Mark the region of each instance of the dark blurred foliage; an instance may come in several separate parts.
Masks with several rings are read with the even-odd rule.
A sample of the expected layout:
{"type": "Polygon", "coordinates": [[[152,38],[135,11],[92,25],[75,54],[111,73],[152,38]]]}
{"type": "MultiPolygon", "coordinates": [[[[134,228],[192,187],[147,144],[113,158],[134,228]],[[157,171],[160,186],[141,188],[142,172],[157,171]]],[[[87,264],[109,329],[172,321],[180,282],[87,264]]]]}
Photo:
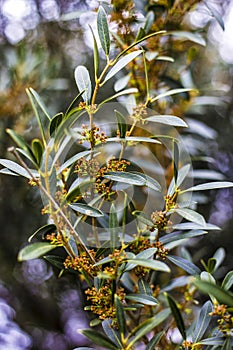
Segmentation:
{"type": "MultiPolygon", "coordinates": [[[[55,113],[66,108],[77,93],[73,77],[73,68],[79,64],[90,65],[91,51],[87,44],[87,38],[82,26],[87,23],[91,24],[91,17],[86,16],[89,10],[93,10],[98,7],[98,1],[78,0],[25,0],[25,15],[14,17],[7,12],[6,2],[13,4],[21,1],[0,0],[0,140],[0,157],[5,157],[7,148],[13,143],[5,133],[5,128],[12,128],[29,139],[35,136],[34,120],[25,91],[26,87],[32,86],[43,98],[51,113],[55,113]]],[[[71,277],[63,276],[57,279],[57,271],[52,271],[50,266],[41,260],[21,264],[17,263],[17,253],[29,235],[37,229],[44,219],[40,215],[40,199],[37,192],[28,188],[24,180],[5,176],[0,176],[0,221],[1,233],[0,256],[0,323],[6,326],[1,328],[1,337],[5,343],[0,344],[0,348],[19,350],[29,349],[38,350],[68,350],[85,343],[85,339],[76,333],[77,328],[85,328],[88,322],[82,312],[82,303],[78,290],[77,280],[71,277]]],[[[190,62],[194,83],[206,98],[198,101],[187,117],[197,122],[185,136],[189,151],[194,157],[194,168],[218,171],[229,181],[233,181],[233,155],[232,138],[233,126],[232,67],[222,62],[213,43],[208,41],[207,49],[201,49],[197,52],[189,52],[197,57],[190,62]],[[201,158],[204,154],[209,160],[201,158]]],[[[200,208],[210,221],[224,228],[222,232],[211,234],[195,246],[196,256],[211,256],[218,246],[225,246],[227,254],[226,266],[232,265],[232,253],[233,197],[232,190],[221,190],[204,198],[200,208]]],[[[162,3],[150,1],[134,1],[141,11],[153,10],[158,18],[165,15],[166,9],[162,3]]],[[[218,9],[222,15],[228,11],[231,1],[222,1],[218,9]]],[[[207,33],[211,26],[210,21],[203,21],[207,33]]],[[[201,8],[198,15],[204,18],[206,13],[201,8]]],[[[176,73],[173,69],[169,75],[175,77],[176,73]]],[[[209,3],[217,3],[209,0],[209,3]]]]}

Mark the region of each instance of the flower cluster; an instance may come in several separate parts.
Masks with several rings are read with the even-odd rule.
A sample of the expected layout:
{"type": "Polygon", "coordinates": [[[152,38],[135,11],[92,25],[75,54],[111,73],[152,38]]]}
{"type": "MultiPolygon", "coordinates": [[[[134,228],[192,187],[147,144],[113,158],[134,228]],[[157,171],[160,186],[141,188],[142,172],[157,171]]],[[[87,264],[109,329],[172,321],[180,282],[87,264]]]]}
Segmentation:
{"type": "MultiPolygon", "coordinates": [[[[113,303],[114,298],[112,286],[110,282],[106,282],[103,286],[98,289],[94,287],[90,288],[88,288],[85,292],[87,296],[87,300],[91,301],[91,305],[90,309],[93,313],[98,315],[100,320],[104,320],[107,318],[111,318],[113,321],[113,323],[116,323],[116,308],[114,304],[113,303]]],[[[124,289],[120,286],[115,293],[118,296],[120,300],[123,300],[125,296],[124,289]]]]}
{"type": "Polygon", "coordinates": [[[227,306],[222,304],[223,305],[215,305],[214,308],[213,312],[210,313],[211,316],[217,316],[218,318],[217,323],[218,321],[218,327],[221,332],[225,335],[232,335],[233,325],[233,317],[227,310],[227,306]]]}
{"type": "MultiPolygon", "coordinates": [[[[76,270],[80,272],[84,271],[89,274],[89,275],[94,276],[96,275],[98,270],[93,264],[90,260],[90,257],[86,254],[88,253],[84,252],[78,256],[74,257],[75,258],[68,256],[66,259],[64,263],[64,267],[67,269],[72,268],[70,269],[76,270]]],[[[95,257],[95,252],[92,250],[90,250],[90,254],[94,257],[95,257]]]]}
{"type": "Polygon", "coordinates": [[[94,124],[92,128],[90,130],[89,127],[86,125],[82,125],[82,128],[83,130],[81,134],[81,139],[79,140],[79,144],[81,144],[85,141],[86,141],[90,142],[93,146],[97,145],[101,143],[105,143],[107,138],[107,135],[102,131],[99,130],[101,129],[94,124]]]}
{"type": "Polygon", "coordinates": [[[144,104],[141,104],[137,105],[134,109],[133,107],[133,112],[131,116],[134,120],[141,121],[143,122],[144,120],[147,116],[147,109],[145,105],[144,104]]]}
{"type": "Polygon", "coordinates": [[[157,249],[156,253],[162,260],[166,260],[166,258],[169,252],[169,249],[166,249],[163,244],[159,241],[158,240],[155,244],[155,246],[157,249]]]}
{"type": "Polygon", "coordinates": [[[87,160],[83,157],[78,160],[76,166],[75,164],[75,168],[74,172],[79,174],[81,176],[86,176],[95,177],[98,172],[100,168],[99,162],[97,160],[93,159],[87,160]]]}
{"type": "Polygon", "coordinates": [[[156,228],[160,231],[165,230],[170,223],[171,225],[171,223],[168,218],[166,214],[166,212],[160,211],[156,211],[151,214],[151,220],[156,228]]]}

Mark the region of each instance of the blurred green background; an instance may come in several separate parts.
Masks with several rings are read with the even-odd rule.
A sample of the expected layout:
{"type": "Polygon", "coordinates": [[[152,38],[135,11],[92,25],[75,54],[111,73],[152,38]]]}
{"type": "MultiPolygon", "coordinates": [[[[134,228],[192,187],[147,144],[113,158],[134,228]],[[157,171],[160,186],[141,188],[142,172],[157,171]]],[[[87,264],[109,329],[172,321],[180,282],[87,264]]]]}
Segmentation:
{"type": "MultiPolygon", "coordinates": [[[[79,64],[92,67],[92,51],[88,24],[92,24],[95,19],[95,10],[99,4],[97,0],[0,0],[0,158],[8,157],[7,148],[13,144],[5,132],[6,128],[12,128],[29,140],[37,135],[36,124],[24,89],[31,85],[41,96],[52,115],[65,110],[77,92],[73,76],[74,68],[79,64]]],[[[39,194],[22,179],[1,175],[0,180],[0,322],[0,349],[15,350],[37,349],[42,350],[68,350],[78,346],[88,344],[84,338],[76,332],[78,328],[88,327],[88,320],[82,312],[82,295],[79,291],[78,281],[71,276],[58,277],[58,273],[43,261],[38,259],[30,262],[17,263],[17,253],[28,238],[46,219],[40,215],[41,205],[39,194]]],[[[233,66],[233,45],[232,40],[233,6],[232,1],[223,0],[219,2],[208,0],[207,2],[225,22],[225,31],[202,3],[186,18],[190,26],[204,32],[208,45],[203,48],[192,62],[192,78],[195,85],[202,92],[186,116],[190,128],[183,136],[190,155],[194,158],[194,175],[201,181],[215,177],[233,182],[233,88],[232,84],[233,66]],[[200,161],[200,155],[207,157],[200,161]]],[[[210,256],[220,247],[224,247],[226,254],[223,266],[223,273],[233,267],[232,238],[233,214],[233,190],[229,189],[208,193],[208,197],[199,197],[199,210],[209,222],[223,227],[221,232],[213,232],[190,248],[196,261],[210,256]]],[[[154,1],[135,1],[135,5],[141,12],[154,1]]],[[[163,6],[158,5],[157,10],[163,10],[163,6]]]]}

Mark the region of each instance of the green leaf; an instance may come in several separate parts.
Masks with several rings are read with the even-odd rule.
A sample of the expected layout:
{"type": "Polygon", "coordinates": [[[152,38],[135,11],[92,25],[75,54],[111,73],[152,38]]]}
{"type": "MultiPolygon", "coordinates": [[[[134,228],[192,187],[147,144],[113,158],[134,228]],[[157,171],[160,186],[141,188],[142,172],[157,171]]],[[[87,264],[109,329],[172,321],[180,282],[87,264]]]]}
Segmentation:
{"type": "Polygon", "coordinates": [[[133,94],[138,92],[138,89],[136,88],[128,88],[128,89],[121,91],[116,94],[113,95],[109,97],[103,101],[99,103],[98,107],[100,107],[107,102],[108,102],[121,96],[128,94],[133,94]]]}
{"type": "Polygon", "coordinates": [[[102,346],[107,349],[112,350],[116,350],[121,348],[117,346],[112,341],[112,340],[105,336],[101,333],[96,331],[96,330],[87,329],[85,330],[80,330],[79,332],[85,336],[97,345],[102,346]]]}
{"type": "Polygon", "coordinates": [[[223,345],[225,338],[223,337],[212,337],[210,338],[204,339],[200,341],[197,343],[195,344],[198,345],[200,344],[204,345],[208,345],[219,346],[223,345]]]}
{"type": "Polygon", "coordinates": [[[153,337],[147,345],[145,350],[154,350],[156,345],[157,345],[164,334],[164,332],[162,331],[158,333],[154,336],[153,337]]]}
{"type": "Polygon", "coordinates": [[[233,307],[233,298],[232,293],[231,293],[216,285],[212,283],[198,279],[196,279],[195,278],[194,283],[201,292],[207,294],[214,296],[218,301],[221,304],[223,304],[233,307]]]}
{"type": "Polygon", "coordinates": [[[167,319],[167,318],[170,314],[170,309],[164,309],[153,317],[148,319],[140,324],[140,325],[134,328],[130,334],[130,338],[131,337],[135,334],[136,334],[129,344],[128,347],[129,349],[132,348],[133,344],[134,344],[143,337],[149,333],[149,332],[160,324],[167,319]]]}
{"type": "Polygon", "coordinates": [[[213,257],[216,261],[215,270],[216,271],[220,265],[221,265],[224,260],[226,255],[225,250],[225,249],[221,247],[217,249],[213,256],[213,257]]]}
{"type": "Polygon", "coordinates": [[[104,331],[108,338],[110,338],[120,349],[122,346],[120,340],[120,336],[119,332],[115,330],[112,326],[112,321],[110,319],[106,319],[102,322],[102,326],[104,331]]]}
{"type": "Polygon", "coordinates": [[[45,235],[56,231],[56,226],[53,224],[47,224],[41,227],[37,230],[28,238],[28,242],[31,242],[32,240],[35,236],[44,237],[45,235]]]}
{"type": "MultiPolygon", "coordinates": [[[[78,103],[78,101],[84,92],[85,91],[83,91],[79,93],[72,101],[68,107],[65,113],[65,117],[67,118],[71,111],[72,111],[73,107],[77,105],[78,103]]],[[[76,109],[75,107],[74,109],[76,109]]]]}
{"type": "Polygon", "coordinates": [[[120,334],[124,336],[124,335],[126,332],[126,322],[124,309],[120,300],[118,296],[116,294],[115,296],[116,314],[118,327],[119,327],[120,334]]]}
{"type": "Polygon", "coordinates": [[[168,234],[160,238],[160,242],[164,244],[165,244],[176,241],[188,238],[197,237],[199,236],[207,233],[207,231],[201,230],[190,230],[190,231],[183,233],[178,232],[174,232],[170,234],[168,234]]]}
{"type": "Polygon", "coordinates": [[[177,305],[175,300],[167,293],[165,293],[166,296],[174,318],[176,323],[177,327],[179,330],[184,340],[186,339],[186,332],[184,323],[183,318],[177,305]]]}
{"type": "Polygon", "coordinates": [[[141,176],[143,179],[144,177],[145,182],[145,186],[146,186],[156,191],[162,192],[161,191],[161,187],[159,183],[153,178],[146,174],[134,171],[132,171],[131,174],[135,174],[141,176]]]}
{"type": "Polygon", "coordinates": [[[210,313],[211,313],[213,308],[212,305],[211,301],[207,301],[202,307],[199,315],[192,335],[192,339],[193,343],[195,343],[199,341],[203,336],[206,331],[211,319],[210,313]]]}
{"type": "Polygon", "coordinates": [[[144,30],[146,34],[148,33],[151,28],[151,27],[154,22],[155,18],[154,13],[153,11],[149,11],[146,16],[146,22],[145,20],[144,30]]]}
{"type": "Polygon", "coordinates": [[[160,30],[162,31],[155,32],[145,36],[146,37],[141,38],[138,40],[137,40],[133,43],[127,47],[127,48],[120,52],[116,58],[117,60],[121,57],[125,55],[126,52],[130,50],[137,45],[143,41],[147,40],[148,39],[161,34],[162,35],[163,33],[163,35],[167,33],[165,30],[160,30]]]}
{"type": "Polygon", "coordinates": [[[93,217],[97,217],[104,216],[104,213],[100,210],[89,205],[81,203],[71,203],[73,204],[69,204],[69,205],[73,210],[78,212],[84,215],[90,216],[93,217]]]}
{"type": "Polygon", "coordinates": [[[76,83],[78,88],[80,92],[84,91],[82,95],[83,99],[86,103],[88,105],[90,104],[92,92],[92,86],[89,73],[86,67],[81,65],[79,66],[77,66],[74,73],[76,83]]]}
{"type": "Polygon", "coordinates": [[[50,251],[57,247],[56,246],[49,243],[37,242],[39,243],[35,243],[28,245],[21,249],[18,255],[18,261],[22,261],[39,258],[40,257],[50,251]]]}
{"type": "Polygon", "coordinates": [[[119,245],[119,240],[118,229],[119,225],[117,215],[116,209],[114,203],[112,203],[110,208],[109,219],[109,223],[110,237],[111,245],[114,249],[115,248],[119,245]]]}
{"type": "Polygon", "coordinates": [[[224,290],[228,290],[232,287],[233,283],[233,271],[229,271],[226,276],[225,276],[221,286],[224,290]]]}
{"type": "Polygon", "coordinates": [[[230,336],[228,336],[225,341],[223,345],[222,350],[232,350],[232,337],[230,336]]]}
{"type": "MultiPolygon", "coordinates": [[[[64,270],[64,263],[65,259],[63,257],[55,255],[45,255],[47,256],[42,257],[46,260],[52,265],[61,270],[64,270]]],[[[73,273],[77,274],[77,271],[74,270],[70,268],[69,270],[68,268],[69,273],[73,273]]]]}
{"type": "Polygon", "coordinates": [[[151,269],[157,271],[170,272],[170,268],[163,262],[157,260],[153,260],[149,259],[148,260],[144,259],[138,259],[134,258],[136,259],[128,259],[128,263],[133,264],[136,266],[140,266],[151,269]]]}
{"type": "Polygon", "coordinates": [[[174,140],[173,142],[173,166],[174,180],[176,185],[177,183],[178,174],[179,160],[179,149],[178,145],[174,140]]]}
{"type": "MultiPolygon", "coordinates": [[[[180,127],[188,127],[188,126],[185,121],[184,121],[180,118],[176,116],[170,115],[156,115],[152,116],[145,118],[145,121],[155,122],[168,125],[180,127]]],[[[173,91],[175,90],[170,90],[173,91]]]]}
{"type": "Polygon", "coordinates": [[[138,287],[141,295],[142,294],[152,296],[153,294],[153,293],[149,284],[149,283],[142,278],[140,278],[138,282],[138,287]]]}
{"type": "Polygon", "coordinates": [[[21,135],[18,135],[14,130],[7,128],[6,131],[8,134],[16,144],[16,145],[24,150],[30,157],[31,159],[32,155],[30,148],[21,135]]]}
{"type": "Polygon", "coordinates": [[[216,265],[216,261],[217,263],[216,259],[212,258],[209,258],[208,261],[207,266],[207,270],[210,274],[214,272],[216,265]]]}
{"type": "Polygon", "coordinates": [[[44,150],[42,142],[38,139],[33,139],[31,145],[33,154],[36,160],[36,162],[39,166],[40,165],[42,157],[44,150]]]}
{"type": "Polygon", "coordinates": [[[206,183],[194,186],[190,188],[186,189],[180,192],[182,193],[190,191],[195,191],[210,190],[215,189],[228,188],[233,187],[233,182],[209,182],[211,183],[206,183]]]}
{"type": "Polygon", "coordinates": [[[201,273],[200,269],[195,265],[189,261],[183,258],[177,256],[169,255],[168,254],[167,259],[168,259],[177,266],[181,268],[185,271],[191,275],[196,275],[201,273]]]}
{"type": "Polygon", "coordinates": [[[29,179],[31,179],[31,177],[27,171],[20,165],[15,162],[14,162],[10,160],[4,159],[0,159],[0,164],[17,174],[21,176],[25,177],[29,179]]]}
{"type": "Polygon", "coordinates": [[[145,37],[146,33],[144,28],[140,27],[137,33],[136,37],[136,41],[140,40],[141,38],[145,37]]]}
{"type": "Polygon", "coordinates": [[[89,24],[89,27],[92,33],[94,45],[94,68],[95,80],[96,82],[98,77],[99,61],[99,52],[97,42],[95,36],[95,35],[91,26],[89,24]]]}
{"type": "Polygon", "coordinates": [[[93,152],[90,150],[86,150],[88,151],[83,151],[76,154],[70,158],[62,164],[57,173],[59,174],[64,170],[74,163],[75,162],[81,158],[91,154],[93,152]]]}
{"type": "Polygon", "coordinates": [[[126,134],[127,128],[126,120],[124,116],[119,111],[115,110],[116,117],[117,119],[118,127],[120,135],[120,138],[124,138],[126,134]]]}
{"type": "Polygon", "coordinates": [[[191,229],[198,230],[202,229],[209,230],[219,230],[221,229],[217,226],[209,223],[205,223],[204,225],[199,223],[200,224],[188,222],[184,222],[186,223],[182,223],[174,225],[173,224],[173,229],[182,230],[193,230],[191,229]]]}
{"type": "Polygon", "coordinates": [[[205,46],[206,44],[205,40],[204,39],[199,33],[195,33],[186,31],[171,31],[167,32],[168,35],[172,35],[182,40],[189,40],[200,45],[205,46]]]}
{"type": "Polygon", "coordinates": [[[85,193],[90,187],[93,184],[94,180],[87,180],[80,183],[76,186],[74,187],[72,186],[69,190],[66,196],[66,201],[70,203],[76,200],[77,201],[78,201],[78,197],[82,197],[85,193]]]}
{"type": "MultiPolygon", "coordinates": [[[[158,100],[158,99],[174,95],[175,94],[176,94],[192,91],[196,91],[196,89],[190,88],[176,88],[178,89],[173,89],[160,94],[155,97],[151,99],[151,103],[152,103],[158,100]]],[[[188,125],[184,122],[182,123],[186,124],[181,126],[186,126],[188,125]]],[[[176,122],[178,123],[178,121],[173,121],[176,122]]],[[[179,119],[181,118],[175,117],[179,119]]],[[[172,125],[171,123],[170,125],[172,125]]]]}
{"type": "Polygon", "coordinates": [[[102,6],[100,6],[98,11],[97,18],[97,28],[100,41],[102,47],[107,57],[109,55],[110,47],[110,38],[108,24],[107,16],[105,11],[102,6]]]}
{"type": "Polygon", "coordinates": [[[216,20],[224,32],[225,28],[225,27],[223,19],[221,14],[217,11],[215,7],[212,6],[210,2],[209,4],[207,1],[204,1],[205,6],[207,7],[211,14],[216,20]]]}
{"type": "Polygon", "coordinates": [[[54,136],[53,135],[56,131],[58,127],[61,123],[63,119],[64,115],[61,111],[60,113],[56,114],[52,119],[50,123],[49,130],[50,136],[54,136]]]}
{"type": "Polygon", "coordinates": [[[153,306],[158,305],[158,300],[151,295],[143,294],[129,294],[125,296],[125,299],[131,300],[136,302],[141,303],[145,305],[148,305],[153,306]]]}
{"type": "Polygon", "coordinates": [[[187,208],[181,208],[183,209],[178,208],[177,209],[173,209],[172,212],[174,212],[178,214],[187,220],[195,223],[205,225],[205,221],[204,217],[195,211],[187,208]]]}
{"type": "Polygon", "coordinates": [[[147,217],[145,213],[137,210],[135,211],[133,211],[132,214],[141,222],[146,225],[150,227],[153,227],[154,225],[152,221],[147,217]]]}
{"type": "Polygon", "coordinates": [[[1,174],[4,174],[14,176],[19,176],[19,175],[11,171],[7,168],[2,168],[0,171],[1,174]]]}
{"type": "Polygon", "coordinates": [[[44,104],[44,103],[39,95],[34,89],[30,87],[31,88],[27,89],[34,98],[40,108],[49,121],[51,120],[51,118],[44,104]]]}
{"type": "Polygon", "coordinates": [[[117,79],[114,85],[114,89],[116,92],[120,91],[126,87],[130,79],[130,74],[126,74],[128,75],[122,77],[122,78],[117,79]]]}
{"type": "Polygon", "coordinates": [[[118,72],[126,66],[132,61],[140,54],[142,53],[142,50],[139,50],[132,52],[121,58],[120,60],[115,63],[111,69],[107,74],[102,84],[101,85],[105,84],[108,80],[115,76],[118,72]]]}
{"type": "Polygon", "coordinates": [[[109,172],[105,173],[104,178],[114,181],[121,182],[133,185],[142,186],[144,186],[146,183],[145,179],[142,177],[140,175],[128,172],[119,172],[115,171],[117,172],[109,172]]]}

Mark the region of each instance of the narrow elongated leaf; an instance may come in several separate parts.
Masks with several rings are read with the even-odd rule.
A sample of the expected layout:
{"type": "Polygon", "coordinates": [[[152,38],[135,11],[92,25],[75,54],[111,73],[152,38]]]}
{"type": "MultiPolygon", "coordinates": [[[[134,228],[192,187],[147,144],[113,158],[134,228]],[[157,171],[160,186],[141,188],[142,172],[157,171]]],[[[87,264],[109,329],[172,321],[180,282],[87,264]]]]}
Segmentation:
{"type": "Polygon", "coordinates": [[[127,129],[126,120],[125,118],[119,111],[115,110],[115,112],[118,124],[118,129],[120,134],[120,138],[124,138],[126,134],[127,129]]]}
{"type": "Polygon", "coordinates": [[[146,174],[134,171],[132,172],[130,173],[132,173],[140,176],[145,179],[146,182],[145,185],[150,188],[156,191],[162,192],[161,191],[161,187],[159,183],[153,178],[149,176],[146,174]]]}
{"type": "Polygon", "coordinates": [[[201,292],[214,296],[219,302],[219,303],[227,305],[231,307],[233,307],[233,298],[232,293],[231,293],[216,285],[212,283],[198,279],[197,279],[193,281],[195,282],[194,283],[198,288],[201,292]]]}
{"type": "Polygon", "coordinates": [[[217,270],[219,266],[223,263],[224,259],[225,259],[226,253],[224,248],[221,247],[217,249],[213,256],[213,257],[216,261],[215,267],[215,271],[217,270]]]}
{"type": "Polygon", "coordinates": [[[66,196],[66,201],[69,203],[77,201],[80,198],[78,197],[82,197],[85,193],[92,185],[94,181],[95,180],[87,180],[80,183],[76,186],[71,186],[70,190],[69,191],[66,196]]]}
{"type": "Polygon", "coordinates": [[[73,204],[69,204],[69,205],[73,210],[85,215],[93,217],[97,217],[104,216],[104,213],[100,210],[89,205],[81,203],[71,203],[73,204]]]}
{"type": "Polygon", "coordinates": [[[79,66],[77,66],[74,73],[76,83],[78,88],[80,92],[84,91],[82,95],[83,98],[87,105],[91,104],[90,103],[92,92],[92,86],[89,73],[86,67],[81,65],[79,66]]]}
{"type": "Polygon", "coordinates": [[[95,77],[95,81],[97,81],[98,74],[99,62],[99,52],[97,42],[95,36],[95,35],[91,26],[89,26],[90,29],[92,33],[94,46],[94,69],[95,77]]]}
{"type": "Polygon", "coordinates": [[[148,259],[152,257],[155,253],[157,249],[155,248],[149,248],[139,253],[134,257],[137,259],[148,259]]]}
{"type": "Polygon", "coordinates": [[[207,345],[220,346],[224,344],[225,338],[223,337],[212,337],[210,338],[204,339],[200,341],[197,343],[195,344],[197,345],[201,344],[203,345],[207,345]]]}
{"type": "Polygon", "coordinates": [[[138,282],[138,285],[140,293],[141,294],[152,296],[153,294],[153,293],[150,286],[148,282],[147,282],[142,278],[140,278],[138,282]]]}
{"type": "Polygon", "coordinates": [[[109,219],[109,226],[110,234],[111,246],[114,248],[118,246],[119,244],[119,240],[118,229],[119,225],[117,215],[116,209],[114,203],[112,203],[110,208],[109,219]]]}
{"type": "Polygon", "coordinates": [[[178,208],[171,211],[174,212],[178,214],[187,220],[195,223],[205,225],[205,220],[203,216],[195,211],[187,208],[181,208],[183,209],[178,208]]]}
{"type": "Polygon", "coordinates": [[[63,119],[64,115],[62,112],[57,114],[52,118],[52,119],[50,123],[49,129],[50,135],[51,136],[55,133],[58,127],[61,123],[63,119]]]}
{"type": "Polygon", "coordinates": [[[8,134],[16,144],[16,145],[24,150],[28,155],[32,156],[30,148],[21,135],[18,135],[14,130],[7,128],[6,131],[8,134]]]}
{"type": "Polygon", "coordinates": [[[232,350],[232,345],[233,345],[232,341],[232,337],[230,336],[228,336],[225,341],[223,345],[222,350],[232,350]]]}
{"type": "Polygon", "coordinates": [[[229,271],[226,276],[225,276],[221,286],[224,290],[228,290],[232,287],[233,283],[233,271],[229,271]]]}
{"type": "Polygon", "coordinates": [[[39,95],[34,89],[30,87],[29,89],[28,89],[31,94],[34,98],[40,108],[43,112],[45,116],[46,116],[48,120],[51,120],[51,118],[44,104],[44,103],[39,95]]]}
{"type": "Polygon", "coordinates": [[[65,113],[65,118],[67,118],[70,113],[73,109],[77,109],[75,108],[74,108],[77,104],[78,106],[78,102],[80,98],[84,92],[85,91],[83,91],[79,93],[72,101],[68,107],[65,113]]]}
{"type": "Polygon", "coordinates": [[[49,243],[37,242],[39,243],[33,243],[21,249],[18,255],[18,261],[22,261],[34,259],[38,258],[50,251],[57,247],[56,246],[49,243]]]}
{"type": "MultiPolygon", "coordinates": [[[[177,94],[191,91],[195,91],[195,89],[189,88],[176,88],[178,89],[173,89],[165,92],[158,95],[152,99],[151,98],[151,102],[154,102],[158,100],[159,99],[170,96],[177,94]]],[[[185,125],[182,126],[186,126],[188,125],[184,122],[185,125]]],[[[175,125],[178,126],[180,125],[175,125]]],[[[178,121],[177,122],[178,124],[178,121]]]]}
{"type": "Polygon", "coordinates": [[[140,266],[151,269],[157,271],[170,272],[170,268],[163,262],[155,260],[147,259],[149,260],[143,259],[138,259],[134,258],[136,259],[128,259],[128,262],[135,265],[136,266],[140,266]]]}
{"type": "Polygon", "coordinates": [[[186,189],[181,192],[182,193],[190,191],[195,191],[210,190],[215,189],[228,188],[233,187],[233,182],[209,182],[211,183],[206,183],[194,186],[190,188],[186,189]]]}
{"type": "Polygon", "coordinates": [[[187,272],[191,275],[196,275],[201,273],[200,269],[195,265],[189,261],[185,259],[178,256],[168,255],[167,258],[169,260],[176,265],[183,269],[183,270],[187,272]]]}
{"type": "Polygon", "coordinates": [[[182,223],[174,225],[173,224],[173,229],[184,230],[189,230],[194,229],[194,230],[198,229],[213,230],[219,230],[221,229],[217,226],[209,223],[205,223],[204,225],[200,223],[198,224],[199,223],[184,222],[186,223],[182,223]]]}
{"type": "Polygon", "coordinates": [[[156,345],[157,345],[164,334],[164,332],[160,332],[156,334],[150,341],[147,345],[145,350],[154,350],[156,345]]]}
{"type": "Polygon", "coordinates": [[[144,212],[138,211],[137,210],[131,213],[141,222],[150,227],[153,227],[154,225],[152,221],[148,218],[144,212]]]}
{"type": "Polygon", "coordinates": [[[124,335],[126,331],[126,321],[124,309],[120,300],[118,296],[116,295],[115,294],[115,299],[116,311],[117,321],[120,333],[122,334],[120,335],[124,335]]]}
{"type": "Polygon", "coordinates": [[[144,27],[144,28],[146,35],[149,31],[150,30],[155,18],[154,13],[153,11],[149,11],[146,16],[146,19],[144,27]]]}
{"type": "Polygon", "coordinates": [[[114,181],[121,182],[133,185],[142,186],[144,186],[146,183],[145,179],[140,176],[140,175],[128,172],[107,172],[106,174],[105,172],[104,178],[114,181]]]}
{"type": "Polygon", "coordinates": [[[132,335],[136,334],[132,340],[131,341],[128,347],[131,348],[133,345],[134,344],[144,336],[149,333],[149,332],[160,324],[167,319],[167,318],[170,314],[170,309],[164,309],[153,317],[148,319],[142,323],[138,326],[134,328],[130,335],[130,336],[134,336],[132,335]]]}
{"type": "Polygon", "coordinates": [[[194,33],[186,31],[171,31],[166,34],[170,34],[180,39],[185,40],[189,40],[200,45],[205,46],[206,44],[206,43],[203,37],[198,33],[194,33]]]}
{"type": "Polygon", "coordinates": [[[4,159],[0,159],[0,164],[7,168],[11,171],[26,178],[31,179],[31,177],[27,171],[20,165],[15,162],[14,162],[10,160],[4,159]]]}
{"type": "Polygon", "coordinates": [[[224,32],[225,28],[225,27],[222,15],[216,10],[216,8],[211,5],[212,4],[207,2],[207,1],[204,1],[205,6],[207,7],[211,14],[216,20],[224,32]]]}
{"type": "Polygon", "coordinates": [[[59,174],[64,170],[74,163],[75,162],[81,158],[91,154],[93,152],[90,150],[86,150],[88,151],[83,151],[76,154],[63,163],[59,169],[57,173],[59,174]]]}
{"type": "Polygon", "coordinates": [[[110,38],[108,24],[107,16],[105,11],[102,6],[100,6],[98,11],[97,18],[97,28],[100,41],[102,47],[107,57],[109,55],[110,47],[110,38]]]}
{"type": "Polygon", "coordinates": [[[188,127],[188,126],[185,121],[184,121],[180,118],[176,116],[170,115],[156,115],[152,116],[145,118],[145,121],[155,122],[168,125],[180,127],[188,127]]]}
{"type": "Polygon", "coordinates": [[[126,87],[130,79],[130,74],[129,74],[125,76],[124,76],[116,81],[114,85],[114,89],[116,92],[120,91],[126,87]]]}
{"type": "Polygon", "coordinates": [[[19,175],[13,172],[7,168],[2,168],[0,171],[1,174],[4,174],[14,176],[19,176],[19,175]]]}
{"type": "Polygon", "coordinates": [[[108,338],[110,338],[120,349],[121,347],[120,336],[119,331],[115,330],[112,325],[112,323],[110,319],[106,319],[102,322],[102,326],[104,331],[108,338]]]}
{"type": "Polygon", "coordinates": [[[42,158],[42,157],[44,149],[43,146],[42,142],[38,139],[33,139],[31,145],[33,154],[36,160],[36,162],[39,166],[42,158]]]}
{"type": "Polygon", "coordinates": [[[192,335],[192,339],[193,343],[195,343],[199,341],[203,336],[206,331],[211,319],[210,312],[212,312],[213,306],[212,308],[212,303],[209,301],[207,301],[202,307],[198,318],[192,335]]]}
{"type": "Polygon", "coordinates": [[[107,81],[113,77],[122,69],[126,66],[132,61],[140,54],[142,53],[142,50],[139,50],[132,52],[123,57],[117,61],[111,69],[107,74],[102,84],[106,83],[107,81]]]}
{"type": "Polygon", "coordinates": [[[186,339],[186,332],[184,323],[183,318],[177,305],[175,301],[169,294],[165,293],[167,297],[168,302],[172,312],[174,318],[176,323],[177,327],[179,330],[184,340],[186,339]]]}
{"type": "Polygon", "coordinates": [[[184,233],[178,232],[174,232],[170,234],[168,234],[160,238],[160,242],[164,244],[165,244],[176,241],[188,238],[197,237],[207,233],[207,231],[201,230],[192,230],[184,233]]]}
{"type": "Polygon", "coordinates": [[[53,224],[47,224],[41,227],[37,230],[28,238],[28,242],[31,242],[32,240],[35,236],[44,237],[46,234],[51,233],[56,231],[56,226],[53,224]]]}
{"type": "Polygon", "coordinates": [[[130,300],[147,305],[154,306],[159,304],[158,300],[151,295],[143,294],[129,294],[124,297],[128,300],[130,300]]]}
{"type": "Polygon", "coordinates": [[[101,333],[100,333],[95,330],[88,329],[84,330],[78,331],[92,341],[94,343],[97,345],[102,346],[110,350],[115,350],[120,349],[119,347],[112,342],[113,341],[101,333]]]}
{"type": "Polygon", "coordinates": [[[109,97],[103,101],[99,103],[98,107],[99,107],[106,103],[107,102],[112,101],[110,100],[116,99],[121,96],[123,96],[129,94],[133,94],[138,92],[138,89],[136,88],[130,88],[126,89],[115,94],[109,97]]]}

